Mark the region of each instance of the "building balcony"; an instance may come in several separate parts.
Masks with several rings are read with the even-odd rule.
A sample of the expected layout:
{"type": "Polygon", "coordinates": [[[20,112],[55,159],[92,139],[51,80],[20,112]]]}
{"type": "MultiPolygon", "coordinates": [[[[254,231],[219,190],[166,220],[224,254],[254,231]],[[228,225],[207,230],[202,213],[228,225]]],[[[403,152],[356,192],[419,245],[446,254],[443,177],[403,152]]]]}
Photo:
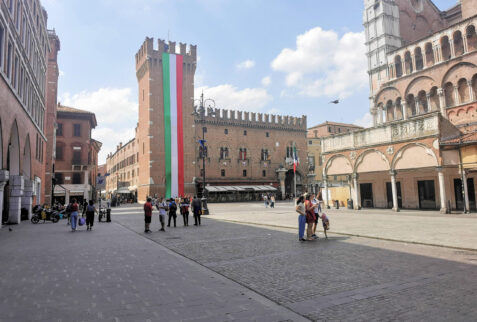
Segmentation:
{"type": "Polygon", "coordinates": [[[434,113],[414,118],[382,125],[378,127],[364,129],[355,131],[350,133],[323,138],[321,142],[322,153],[328,153],[346,150],[352,150],[359,149],[371,146],[385,145],[410,140],[442,135],[452,136],[458,135],[458,131],[448,120],[444,119],[437,113],[434,113]],[[448,133],[441,133],[441,128],[443,132],[448,133]]]}

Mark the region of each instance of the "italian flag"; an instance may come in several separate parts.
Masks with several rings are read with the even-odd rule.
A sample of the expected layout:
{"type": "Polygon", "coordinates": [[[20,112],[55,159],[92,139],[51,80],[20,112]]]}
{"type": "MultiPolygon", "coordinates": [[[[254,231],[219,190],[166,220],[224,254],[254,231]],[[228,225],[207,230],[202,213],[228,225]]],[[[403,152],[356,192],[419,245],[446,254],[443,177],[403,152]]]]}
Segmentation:
{"type": "Polygon", "coordinates": [[[183,108],[182,104],[183,64],[183,56],[166,53],[162,53],[163,79],[164,101],[164,126],[165,156],[166,182],[166,198],[176,197],[184,195],[184,156],[183,133],[183,108]]]}

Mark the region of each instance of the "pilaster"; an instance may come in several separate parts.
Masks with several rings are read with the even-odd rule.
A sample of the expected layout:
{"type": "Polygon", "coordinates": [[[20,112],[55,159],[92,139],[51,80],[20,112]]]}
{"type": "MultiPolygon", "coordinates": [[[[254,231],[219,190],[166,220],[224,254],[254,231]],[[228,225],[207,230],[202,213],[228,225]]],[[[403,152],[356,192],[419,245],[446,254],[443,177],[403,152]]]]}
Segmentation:
{"type": "Polygon", "coordinates": [[[12,224],[19,224],[21,220],[21,198],[23,194],[24,185],[24,181],[23,176],[14,175],[16,176],[11,176],[9,181],[10,185],[9,209],[8,223],[12,224]]]}
{"type": "MultiPolygon", "coordinates": [[[[9,179],[9,171],[5,170],[0,170],[0,216],[2,216],[3,209],[4,205],[3,206],[4,198],[4,190],[5,186],[9,179]]],[[[0,227],[1,227],[3,219],[2,221],[0,218],[0,227]]]]}
{"type": "Polygon", "coordinates": [[[24,208],[28,210],[28,219],[31,219],[32,215],[33,194],[34,190],[34,181],[30,180],[24,180],[24,185],[23,194],[21,198],[21,208],[24,208]]]}

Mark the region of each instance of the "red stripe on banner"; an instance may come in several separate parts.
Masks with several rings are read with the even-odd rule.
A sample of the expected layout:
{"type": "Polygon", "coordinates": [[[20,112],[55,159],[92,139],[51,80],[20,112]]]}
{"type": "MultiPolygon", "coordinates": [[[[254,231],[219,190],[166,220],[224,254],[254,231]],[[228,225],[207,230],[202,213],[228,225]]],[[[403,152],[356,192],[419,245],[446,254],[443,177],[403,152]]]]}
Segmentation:
{"type": "Polygon", "coordinates": [[[183,122],[182,99],[183,71],[183,55],[176,55],[176,71],[177,91],[176,89],[177,97],[177,133],[178,155],[178,190],[179,196],[184,196],[184,156],[183,133],[183,122]]]}

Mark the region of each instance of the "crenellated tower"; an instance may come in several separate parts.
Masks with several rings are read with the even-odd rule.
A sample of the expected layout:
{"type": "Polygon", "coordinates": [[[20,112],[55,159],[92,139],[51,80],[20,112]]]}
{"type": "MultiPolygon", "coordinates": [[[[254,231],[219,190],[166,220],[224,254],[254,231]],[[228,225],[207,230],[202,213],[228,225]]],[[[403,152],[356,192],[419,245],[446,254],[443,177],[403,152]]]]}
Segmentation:
{"type": "Polygon", "coordinates": [[[148,196],[167,196],[181,194],[193,194],[196,188],[192,182],[194,175],[194,168],[192,164],[194,157],[194,136],[191,130],[194,125],[193,112],[194,81],[197,59],[197,46],[177,43],[171,41],[167,42],[159,39],[155,48],[153,38],[146,38],[135,57],[138,86],[139,117],[136,135],[136,143],[138,147],[139,174],[138,199],[143,201],[148,196]],[[177,166],[184,168],[182,172],[177,166]]]}

